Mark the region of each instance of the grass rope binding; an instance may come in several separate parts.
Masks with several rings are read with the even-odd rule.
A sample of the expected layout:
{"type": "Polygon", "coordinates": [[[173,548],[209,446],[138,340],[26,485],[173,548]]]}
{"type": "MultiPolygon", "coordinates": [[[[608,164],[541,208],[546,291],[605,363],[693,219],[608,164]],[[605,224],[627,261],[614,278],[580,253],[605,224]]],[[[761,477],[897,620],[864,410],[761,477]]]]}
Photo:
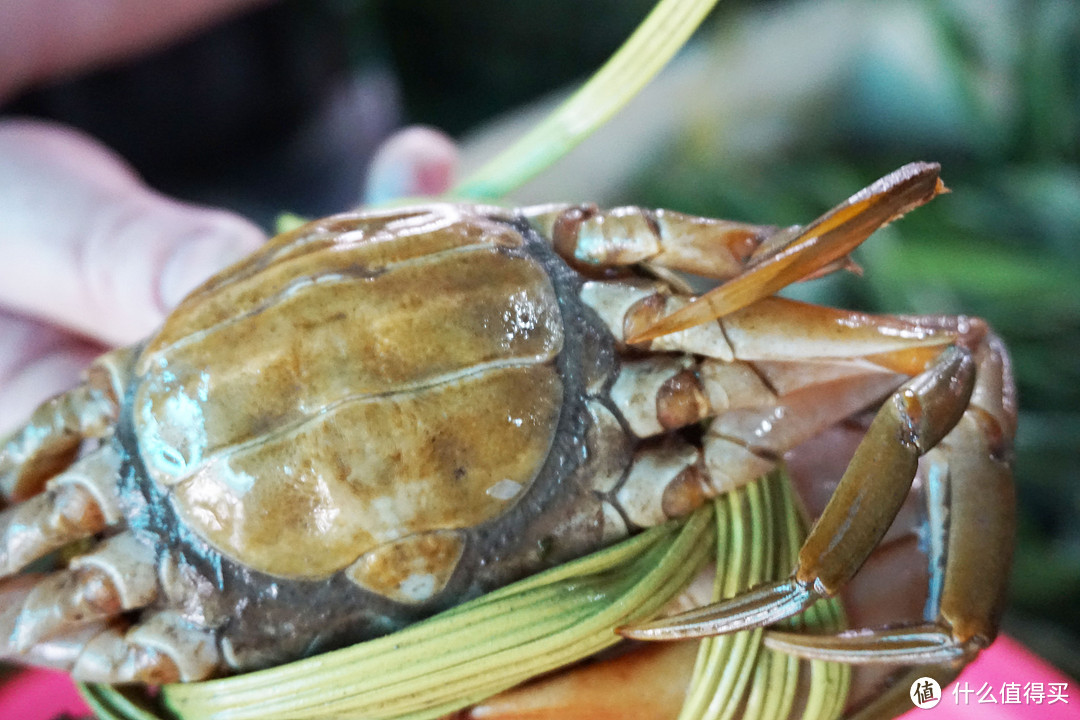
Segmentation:
{"type": "MultiPolygon", "coordinates": [[[[801,660],[763,647],[764,630],[758,629],[702,640],[691,685],[678,720],[729,720],[734,717],[761,720],[778,720],[798,716],[800,708],[804,720],[839,717],[845,706],[850,684],[850,667],[844,664],[801,660]]],[[[740,490],[716,499],[716,569],[712,601],[727,599],[756,584],[784,577],[797,562],[798,551],[806,532],[793,497],[790,480],[779,470],[740,490]]],[[[841,629],[843,622],[841,606],[836,600],[821,601],[801,616],[788,621],[790,627],[824,631],[841,629]]]]}
{"type": "MultiPolygon", "coordinates": [[[[122,690],[100,685],[82,686],[85,696],[101,720],[284,720],[346,718],[395,720],[436,718],[475,703],[530,678],[570,664],[619,642],[614,627],[651,616],[677,594],[709,559],[717,557],[716,589],[727,596],[789,569],[804,533],[785,475],[775,473],[702,509],[682,524],[671,523],[647,531],[617,545],[511,585],[388,636],[274,668],[219,680],[166,686],[156,701],[139,690],[122,690]]],[[[804,719],[837,717],[846,699],[850,669],[834,663],[803,662],[763,649],[761,629],[704,641],[681,720],[721,720],[743,709],[745,718],[790,718],[802,687],[804,719]]],[[[837,626],[839,609],[835,603],[820,603],[804,616],[803,624],[821,629],[837,626]]]]}
{"type": "MultiPolygon", "coordinates": [[[[563,666],[619,642],[612,628],[651,615],[685,586],[711,554],[713,524],[711,506],[693,515],[686,524],[668,524],[648,531],[615,546],[489,594],[391,635],[275,668],[219,680],[166,686],[161,693],[162,704],[175,718],[221,720],[352,717],[375,718],[432,718],[471,704],[543,672],[563,666]]],[[[98,684],[85,690],[101,720],[157,720],[170,717],[169,713],[139,714],[148,706],[147,701],[98,684]]]]}

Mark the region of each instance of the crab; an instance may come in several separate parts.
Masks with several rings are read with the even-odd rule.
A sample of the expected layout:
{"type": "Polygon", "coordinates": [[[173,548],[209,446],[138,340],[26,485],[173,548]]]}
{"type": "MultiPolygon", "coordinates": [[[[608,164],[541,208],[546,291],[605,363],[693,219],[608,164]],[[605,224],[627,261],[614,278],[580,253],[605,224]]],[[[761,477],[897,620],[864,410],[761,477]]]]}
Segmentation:
{"type": "Polygon", "coordinates": [[[93,363],[80,386],[45,403],[0,445],[0,488],[8,504],[0,518],[0,657],[67,670],[77,679],[112,683],[193,681],[271,666],[387,633],[507,583],[691,512],[708,500],[766,474],[793,447],[867,408],[880,407],[831,499],[809,534],[791,578],[691,614],[620,631],[631,637],[653,639],[721,633],[773,623],[843,589],[886,533],[922,461],[945,490],[950,526],[937,589],[936,615],[923,622],[827,637],[773,634],[773,643],[812,657],[928,664],[968,657],[994,638],[1002,609],[1012,538],[1010,450],[1017,416],[1008,355],[983,321],[965,317],[873,316],[775,297],[785,285],[849,266],[848,253],[879,227],[944,191],[937,164],[914,163],[889,174],[805,227],[780,228],[701,218],[660,210],[557,204],[521,209],[445,204],[336,215],[287,232],[192,292],[146,342],[109,352],[93,363]],[[700,296],[687,291],[679,271],[721,282],[700,296]],[[67,560],[57,569],[27,567],[51,553],[67,560]]]}

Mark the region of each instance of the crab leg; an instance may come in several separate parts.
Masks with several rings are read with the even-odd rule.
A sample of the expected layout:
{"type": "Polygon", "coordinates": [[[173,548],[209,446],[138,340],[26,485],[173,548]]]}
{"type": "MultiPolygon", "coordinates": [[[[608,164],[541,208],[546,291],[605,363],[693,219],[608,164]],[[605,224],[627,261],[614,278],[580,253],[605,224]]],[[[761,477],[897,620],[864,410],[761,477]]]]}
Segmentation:
{"type": "MultiPolygon", "coordinates": [[[[219,656],[212,636],[203,631],[186,626],[177,616],[167,613],[158,613],[145,623],[128,628],[121,622],[98,622],[73,627],[29,648],[26,652],[20,652],[0,641],[0,657],[65,671],[79,682],[132,683],[161,684],[179,681],[193,681],[209,678],[217,669],[219,656]]],[[[4,611],[0,616],[0,631],[5,633],[12,626],[4,611]]],[[[0,592],[0,598],[8,599],[6,593],[0,592]]]]}
{"type": "Polygon", "coordinates": [[[67,631],[73,626],[116,616],[124,612],[145,607],[156,599],[158,586],[152,549],[129,533],[122,533],[104,541],[90,553],[73,558],[66,569],[44,576],[21,603],[9,641],[17,651],[24,652],[34,644],[67,631]]]}
{"type": "Polygon", "coordinates": [[[220,655],[214,635],[209,631],[189,625],[179,614],[167,610],[143,616],[140,621],[125,632],[114,625],[84,645],[70,671],[72,677],[80,681],[113,683],[138,682],[157,684],[203,680],[215,674],[220,666],[220,655]]]}
{"type": "MultiPolygon", "coordinates": [[[[878,368],[907,375],[921,373],[946,346],[962,335],[976,335],[986,330],[979,320],[962,317],[905,317],[868,314],[825,307],[769,296],[728,316],[634,345],[641,350],[694,354],[729,362],[734,360],[796,362],[858,359],[878,368]]],[[[661,285],[599,282],[588,282],[582,288],[582,300],[596,312],[615,337],[623,342],[667,313],[689,305],[693,298],[672,294],[661,285]]]]}
{"type": "Polygon", "coordinates": [[[88,437],[101,438],[110,432],[118,416],[120,399],[124,396],[122,378],[126,376],[126,366],[132,362],[133,348],[122,348],[102,356],[88,369],[86,380],[79,387],[50,399],[37,408],[27,423],[0,441],[0,497],[16,501],[23,500],[38,493],[49,478],[70,464],[83,440],[88,437]]]}
{"type": "Polygon", "coordinates": [[[766,642],[776,649],[807,657],[859,662],[941,663],[990,645],[995,636],[1002,612],[1008,578],[1003,569],[1009,567],[1014,525],[1014,492],[1008,460],[1012,435],[1015,429],[1014,389],[1008,385],[1007,357],[999,340],[993,338],[978,351],[978,374],[972,402],[953,430],[927,456],[930,517],[948,518],[949,531],[944,562],[931,556],[931,595],[926,622],[828,637],[771,632],[766,642]]]}
{"type": "Polygon", "coordinates": [[[934,446],[955,423],[966,405],[974,384],[974,365],[967,351],[952,346],[931,369],[903,385],[879,411],[827,506],[805,541],[795,573],[790,580],[761,586],[730,601],[693,612],[693,620],[683,616],[627,631],[627,636],[642,639],[667,639],[714,635],[770,624],[806,609],[819,598],[834,594],[855,572],[880,540],[903,500],[916,471],[918,457],[934,446]]]}
{"type": "Polygon", "coordinates": [[[104,542],[92,553],[72,559],[70,569],[46,575],[22,574],[0,584],[0,658],[62,669],[80,681],[117,683],[138,682],[155,684],[205,679],[216,673],[222,663],[213,632],[191,626],[176,613],[162,612],[141,615],[140,621],[129,629],[122,618],[124,612],[148,607],[158,597],[158,583],[152,550],[126,532],[104,542]]]}
{"type": "Polygon", "coordinates": [[[56,638],[52,641],[35,645],[25,649],[19,649],[13,644],[14,632],[21,607],[40,580],[40,576],[28,574],[9,579],[0,585],[0,658],[8,659],[68,671],[73,665],[79,654],[79,649],[94,636],[102,632],[107,626],[103,623],[94,623],[75,628],[62,638],[56,638]]]}
{"type": "Polygon", "coordinates": [[[525,215],[542,236],[551,238],[555,249],[571,266],[587,275],[601,269],[647,263],[718,279],[732,278],[744,271],[757,250],[768,245],[770,239],[789,233],[789,229],[692,216],[666,210],[626,207],[603,210],[591,205],[565,206],[526,208],[525,215]]]}
{"type": "Polygon", "coordinates": [[[79,681],[116,683],[137,682],[156,684],[204,679],[218,672],[221,659],[213,632],[191,626],[176,613],[162,612],[143,615],[138,623],[128,629],[121,613],[149,605],[157,596],[157,580],[151,552],[134,538],[123,533],[94,553],[74,559],[71,570],[45,575],[23,574],[0,583],[0,658],[62,669],[79,681]]]}
{"type": "Polygon", "coordinates": [[[133,641],[130,631],[126,631],[122,626],[110,625],[89,637],[78,631],[72,635],[74,642],[63,636],[56,639],[61,642],[68,641],[78,653],[68,671],[73,679],[82,682],[167,684],[181,679],[174,657],[157,649],[133,641]]]}
{"type": "Polygon", "coordinates": [[[665,211],[650,211],[631,207],[603,211],[585,206],[536,209],[525,214],[546,237],[551,237],[555,250],[579,271],[586,272],[634,264],[646,264],[654,268],[675,269],[726,282],[675,312],[636,329],[627,341],[639,343],[712,321],[747,306],[795,282],[810,279],[851,264],[847,255],[879,228],[946,191],[935,163],[910,163],[875,182],[804,227],[778,228],[687,216],[665,211]]]}
{"type": "Polygon", "coordinates": [[[121,518],[115,482],[120,469],[120,456],[114,448],[107,444],[73,464],[69,469],[52,478],[47,484],[45,491],[0,512],[0,577],[14,574],[34,560],[75,540],[90,536],[118,522],[121,518]]]}
{"type": "Polygon", "coordinates": [[[853,576],[884,534],[906,495],[920,457],[939,445],[928,461],[944,469],[934,473],[948,486],[952,524],[937,619],[895,630],[847,633],[832,638],[772,633],[771,645],[815,658],[889,662],[930,663],[951,660],[988,645],[994,636],[1003,601],[1012,524],[1012,491],[1007,456],[1015,421],[1006,357],[996,338],[981,342],[975,353],[962,346],[950,346],[928,370],[902,386],[881,409],[856,452],[835,493],[804,544],[796,570],[788,581],[763,585],[735,599],[677,617],[625,630],[624,635],[641,639],[668,639],[712,635],[766,625],[799,612],[821,597],[834,595],[853,576]],[[989,582],[994,592],[984,592],[989,582]]]}
{"type": "MultiPolygon", "coordinates": [[[[713,416],[701,447],[670,436],[662,445],[650,445],[638,451],[628,475],[615,496],[625,515],[638,526],[651,526],[689,513],[708,499],[738,487],[769,471],[784,453],[832,425],[866,408],[896,388],[902,379],[895,374],[854,364],[809,365],[811,373],[792,389],[781,384],[782,394],[766,383],[768,376],[752,363],[705,361],[692,368],[678,369],[685,359],[653,358],[643,361],[626,363],[610,394],[615,405],[637,437],[648,437],[713,416]]],[[[768,374],[789,383],[783,371],[768,374]]]]}
{"type": "MultiPolygon", "coordinates": [[[[702,361],[686,356],[652,356],[642,361],[625,361],[609,395],[631,431],[640,438],[650,437],[711,417],[716,418],[705,435],[703,453],[673,438],[661,447],[652,446],[638,452],[637,464],[620,490],[618,503],[635,524],[649,525],[685,514],[706,500],[748,482],[771,469],[782,454],[829,426],[874,404],[897,388],[905,377],[923,372],[929,363],[961,335],[982,332],[981,323],[943,318],[907,318],[877,317],[820,307],[770,297],[724,319],[651,342],[649,348],[708,356],[702,361]]],[[[617,335],[641,317],[663,311],[664,303],[680,300],[654,294],[651,287],[631,288],[615,283],[589,283],[583,290],[584,299],[617,335]]]]}
{"type": "Polygon", "coordinates": [[[774,293],[795,282],[819,276],[823,270],[841,261],[877,229],[946,190],[938,175],[939,165],[912,162],[861,191],[807,226],[792,240],[778,247],[773,254],[751,266],[747,271],[696,299],[694,303],[627,338],[629,342],[640,342],[682,330],[732,313],[774,293]]]}

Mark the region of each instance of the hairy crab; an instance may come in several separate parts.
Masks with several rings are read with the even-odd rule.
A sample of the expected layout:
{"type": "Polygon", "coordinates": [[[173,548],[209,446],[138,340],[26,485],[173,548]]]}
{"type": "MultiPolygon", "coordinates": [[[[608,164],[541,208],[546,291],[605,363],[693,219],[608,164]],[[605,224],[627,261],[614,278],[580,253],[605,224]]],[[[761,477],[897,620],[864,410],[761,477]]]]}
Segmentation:
{"type": "Polygon", "coordinates": [[[774,297],[787,284],[846,266],[848,253],[872,231],[943,191],[936,164],[915,163],[886,176],[805,227],[774,228],[639,209],[565,205],[515,209],[447,204],[333,216],[288,232],[194,291],[147,342],[100,357],[79,387],[44,404],[0,446],[0,488],[10,505],[0,514],[0,657],[66,669],[79,679],[117,683],[191,681],[268,666],[386,633],[454,604],[695,509],[705,501],[763,475],[791,448],[854,414],[880,406],[830,502],[807,538],[791,578],[686,616],[622,631],[635,638],[690,637],[768,625],[839,591],[863,564],[894,518],[921,460],[943,486],[950,527],[935,591],[937,616],[917,624],[825,637],[774,634],[775,645],[813,657],[931,664],[968,656],[993,640],[1002,608],[1012,537],[1010,450],[1015,427],[1015,400],[1006,351],[982,321],[963,317],[873,317],[774,297]],[[82,541],[63,569],[28,573],[28,564],[82,541]],[[724,281],[700,297],[687,292],[673,269],[724,281]]]}

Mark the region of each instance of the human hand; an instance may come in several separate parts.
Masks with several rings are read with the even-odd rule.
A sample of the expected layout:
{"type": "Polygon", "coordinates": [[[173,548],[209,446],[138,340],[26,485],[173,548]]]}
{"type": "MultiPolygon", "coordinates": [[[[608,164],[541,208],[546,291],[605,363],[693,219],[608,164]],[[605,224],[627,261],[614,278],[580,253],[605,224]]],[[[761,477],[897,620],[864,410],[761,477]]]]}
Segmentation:
{"type": "MultiPolygon", "coordinates": [[[[255,249],[266,239],[262,230],[232,213],[184,204],[160,195],[145,186],[124,162],[92,139],[65,128],[40,122],[12,120],[0,123],[0,319],[0,436],[26,417],[43,399],[74,386],[82,369],[108,347],[134,342],[148,335],[183,296],[210,275],[255,249]]],[[[379,151],[369,173],[368,196],[379,199],[436,194],[449,188],[456,153],[450,140],[434,131],[414,127],[390,138],[379,151]]]]}

